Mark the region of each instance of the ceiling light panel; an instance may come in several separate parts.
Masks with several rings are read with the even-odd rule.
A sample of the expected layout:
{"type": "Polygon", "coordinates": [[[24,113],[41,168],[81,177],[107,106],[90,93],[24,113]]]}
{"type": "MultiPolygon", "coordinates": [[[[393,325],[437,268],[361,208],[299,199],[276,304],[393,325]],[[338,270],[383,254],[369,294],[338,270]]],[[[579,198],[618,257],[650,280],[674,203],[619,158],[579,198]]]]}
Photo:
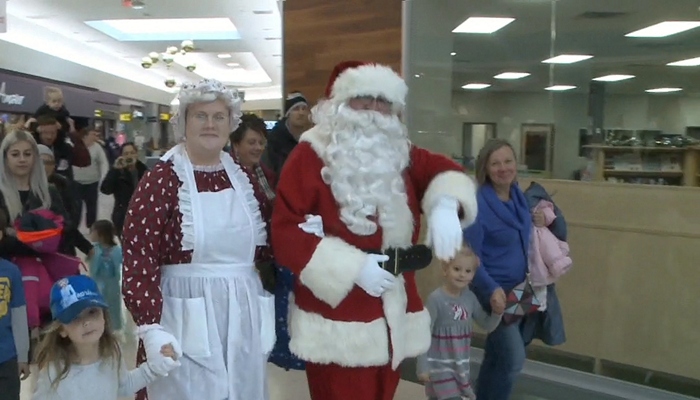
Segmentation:
{"type": "Polygon", "coordinates": [[[175,19],[132,19],[89,21],[84,21],[87,25],[119,41],[160,41],[183,40],[239,40],[241,36],[229,18],[177,18],[175,19]]]}
{"type": "Polygon", "coordinates": [[[693,58],[679,61],[673,62],[666,64],[669,66],[686,66],[690,67],[695,66],[700,66],[700,57],[695,57],[697,58],[693,58]]]}
{"type": "Polygon", "coordinates": [[[700,27],[700,21],[665,21],[627,34],[626,36],[631,37],[658,38],[671,36],[676,34],[700,27]]]}
{"type": "Polygon", "coordinates": [[[493,77],[497,79],[508,80],[514,80],[521,79],[527,77],[531,75],[530,73],[522,72],[505,72],[495,76],[493,77]]]}
{"type": "Polygon", "coordinates": [[[232,57],[232,55],[231,54],[223,53],[222,54],[218,54],[217,57],[221,59],[227,59],[232,57]]]}
{"type": "Polygon", "coordinates": [[[556,85],[552,86],[545,88],[545,90],[552,91],[565,91],[572,90],[576,88],[576,86],[566,85],[556,85]]]}
{"type": "Polygon", "coordinates": [[[649,89],[645,91],[648,93],[667,93],[678,92],[684,90],[681,88],[657,88],[653,89],[649,89]]]}
{"type": "Polygon", "coordinates": [[[482,83],[471,83],[463,86],[462,87],[463,89],[468,90],[480,90],[485,89],[491,86],[490,84],[482,83]]]}
{"type": "Polygon", "coordinates": [[[571,64],[587,60],[594,57],[591,55],[561,55],[542,61],[543,63],[556,64],[571,64]]]}
{"type": "Polygon", "coordinates": [[[610,74],[612,75],[608,75],[599,77],[593,79],[594,81],[607,82],[615,82],[622,81],[635,78],[635,76],[633,75],[615,74],[610,74]]]}
{"type": "Polygon", "coordinates": [[[495,33],[511,23],[516,19],[512,18],[502,18],[480,17],[470,17],[458,26],[451,32],[456,33],[464,33],[487,34],[495,33]]]}

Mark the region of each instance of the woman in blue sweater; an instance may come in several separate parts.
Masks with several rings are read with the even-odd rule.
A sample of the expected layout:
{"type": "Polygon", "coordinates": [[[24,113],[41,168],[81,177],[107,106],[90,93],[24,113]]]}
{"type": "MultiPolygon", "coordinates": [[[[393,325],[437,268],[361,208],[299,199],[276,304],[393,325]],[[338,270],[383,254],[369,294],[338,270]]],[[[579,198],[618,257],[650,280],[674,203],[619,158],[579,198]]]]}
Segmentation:
{"type": "MultiPolygon", "coordinates": [[[[516,181],[517,165],[514,149],[506,140],[492,139],[481,149],[476,162],[476,177],[479,184],[477,221],[463,232],[466,240],[481,260],[482,268],[478,268],[473,283],[473,290],[486,310],[501,314],[506,306],[506,294],[526,279],[528,260],[528,249],[532,224],[544,225],[543,216],[531,214],[526,198],[516,181]]],[[[509,325],[503,323],[487,336],[485,352],[477,383],[477,399],[482,400],[508,400],[515,381],[522,368],[525,358],[525,346],[518,323],[509,325]]]]}

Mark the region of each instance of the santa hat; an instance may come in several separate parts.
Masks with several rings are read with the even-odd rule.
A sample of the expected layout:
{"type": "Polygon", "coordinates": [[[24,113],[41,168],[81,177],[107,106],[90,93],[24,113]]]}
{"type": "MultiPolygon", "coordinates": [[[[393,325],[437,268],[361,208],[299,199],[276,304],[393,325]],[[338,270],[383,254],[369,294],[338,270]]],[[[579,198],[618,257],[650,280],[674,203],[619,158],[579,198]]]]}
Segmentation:
{"type": "Polygon", "coordinates": [[[340,102],[349,100],[355,97],[364,96],[382,97],[395,105],[404,106],[408,89],[406,84],[402,78],[388,66],[360,61],[345,61],[336,65],[330,77],[325,93],[326,97],[340,102]]]}

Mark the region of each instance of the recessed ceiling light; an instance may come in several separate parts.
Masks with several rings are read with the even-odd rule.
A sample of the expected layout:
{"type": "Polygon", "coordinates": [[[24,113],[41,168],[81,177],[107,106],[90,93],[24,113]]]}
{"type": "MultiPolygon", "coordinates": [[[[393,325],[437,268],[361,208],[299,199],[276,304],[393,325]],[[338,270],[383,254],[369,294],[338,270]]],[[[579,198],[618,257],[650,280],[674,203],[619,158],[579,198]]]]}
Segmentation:
{"type": "Polygon", "coordinates": [[[566,91],[571,90],[576,88],[576,86],[566,85],[556,85],[552,86],[545,88],[545,90],[552,91],[566,91]]]}
{"type": "Polygon", "coordinates": [[[673,66],[700,66],[700,57],[695,57],[697,58],[693,58],[674,62],[669,63],[666,65],[673,66]]]}
{"type": "Polygon", "coordinates": [[[655,38],[666,37],[690,30],[695,28],[700,27],[700,21],[665,21],[627,34],[626,37],[638,37],[655,38]]]}
{"type": "Polygon", "coordinates": [[[593,58],[593,55],[561,55],[542,61],[543,63],[556,64],[571,64],[579,62],[593,58]]]}
{"type": "Polygon", "coordinates": [[[227,63],[226,65],[230,67],[238,67],[241,65],[238,63],[227,63]]]}
{"type": "Polygon", "coordinates": [[[463,85],[462,88],[466,90],[478,90],[485,89],[491,86],[490,84],[482,83],[471,83],[469,84],[463,85]]]}
{"type": "Polygon", "coordinates": [[[496,32],[514,21],[514,18],[502,18],[480,17],[471,17],[467,19],[452,31],[454,33],[473,33],[488,34],[496,32]]]}
{"type": "Polygon", "coordinates": [[[609,82],[616,82],[631,79],[636,77],[633,75],[616,74],[612,74],[610,75],[598,77],[593,79],[594,81],[609,82]]]}
{"type": "Polygon", "coordinates": [[[121,19],[90,21],[84,21],[87,25],[119,41],[163,41],[186,40],[239,40],[241,36],[229,18],[174,18],[172,19],[121,19]]]}
{"type": "Polygon", "coordinates": [[[221,59],[227,59],[232,57],[231,54],[223,53],[222,54],[218,54],[218,56],[217,57],[221,59]]]}
{"type": "Polygon", "coordinates": [[[668,93],[681,91],[684,89],[680,88],[657,88],[653,89],[649,89],[645,91],[648,93],[668,93]]]}
{"type": "Polygon", "coordinates": [[[454,56],[458,53],[454,52],[449,53],[452,55],[450,56],[454,56]]]}
{"type": "Polygon", "coordinates": [[[497,79],[508,80],[515,80],[524,78],[531,75],[530,73],[520,72],[506,72],[495,76],[493,77],[497,79]]]}

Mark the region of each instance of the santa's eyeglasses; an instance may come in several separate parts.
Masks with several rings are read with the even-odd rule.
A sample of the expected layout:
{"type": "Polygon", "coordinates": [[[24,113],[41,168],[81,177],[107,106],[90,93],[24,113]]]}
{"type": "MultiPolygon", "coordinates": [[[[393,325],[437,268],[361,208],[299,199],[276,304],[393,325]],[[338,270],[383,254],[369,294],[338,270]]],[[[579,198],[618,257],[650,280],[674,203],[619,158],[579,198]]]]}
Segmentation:
{"type": "Polygon", "coordinates": [[[351,108],[358,110],[373,110],[378,111],[384,113],[389,113],[392,109],[393,103],[386,99],[382,97],[366,96],[360,96],[350,99],[348,103],[351,108]]]}

